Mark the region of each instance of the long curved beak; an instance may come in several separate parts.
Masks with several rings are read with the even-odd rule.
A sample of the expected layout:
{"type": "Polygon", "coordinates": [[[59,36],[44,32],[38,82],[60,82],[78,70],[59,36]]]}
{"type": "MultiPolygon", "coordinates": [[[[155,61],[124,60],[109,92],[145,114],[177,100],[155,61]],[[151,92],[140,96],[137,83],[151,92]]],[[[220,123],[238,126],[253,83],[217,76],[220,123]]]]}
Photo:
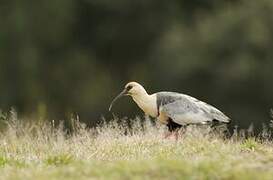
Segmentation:
{"type": "Polygon", "coordinates": [[[110,112],[112,108],[116,101],[122,97],[127,95],[128,92],[125,88],[118,96],[114,98],[110,105],[109,110],[110,112]]]}

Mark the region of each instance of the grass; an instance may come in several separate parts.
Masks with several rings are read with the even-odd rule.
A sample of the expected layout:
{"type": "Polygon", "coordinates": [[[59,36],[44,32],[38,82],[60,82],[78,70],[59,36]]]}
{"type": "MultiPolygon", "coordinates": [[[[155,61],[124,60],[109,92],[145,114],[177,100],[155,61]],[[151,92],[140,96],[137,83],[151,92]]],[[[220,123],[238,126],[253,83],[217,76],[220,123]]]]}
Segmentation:
{"type": "Polygon", "coordinates": [[[130,131],[126,126],[122,126],[114,121],[109,124],[105,124],[98,128],[94,129],[89,129],[75,119],[73,125],[74,133],[68,135],[61,124],[56,127],[55,122],[48,123],[40,121],[35,123],[18,120],[15,113],[5,119],[7,125],[6,130],[1,133],[0,138],[0,179],[78,179],[189,179],[193,180],[214,179],[266,179],[270,180],[273,179],[273,145],[272,141],[262,138],[245,138],[241,135],[235,135],[229,139],[222,138],[220,133],[213,133],[209,127],[189,127],[185,133],[178,140],[162,138],[164,133],[165,129],[159,125],[153,126],[147,120],[143,126],[137,118],[130,131]]]}

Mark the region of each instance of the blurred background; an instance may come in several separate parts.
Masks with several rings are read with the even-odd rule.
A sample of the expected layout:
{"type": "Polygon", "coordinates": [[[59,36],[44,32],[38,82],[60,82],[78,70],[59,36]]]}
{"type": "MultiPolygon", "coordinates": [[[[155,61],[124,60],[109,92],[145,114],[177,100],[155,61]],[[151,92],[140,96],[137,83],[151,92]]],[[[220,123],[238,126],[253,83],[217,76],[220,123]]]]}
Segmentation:
{"type": "MultiPolygon", "coordinates": [[[[43,116],[47,119],[67,119],[71,114],[75,113],[79,115],[81,120],[90,125],[96,124],[101,118],[112,119],[112,114],[108,112],[108,107],[111,101],[122,89],[127,82],[132,80],[142,83],[149,93],[163,90],[182,92],[193,96],[217,107],[233,119],[233,123],[245,128],[252,124],[257,127],[270,121],[269,111],[273,106],[273,0],[175,0],[171,1],[155,0],[45,0],[14,0],[6,1],[0,1],[0,110],[7,112],[14,106],[21,116],[43,116]]],[[[113,110],[117,116],[133,118],[142,113],[129,98],[124,98],[116,104],[113,110]]]]}

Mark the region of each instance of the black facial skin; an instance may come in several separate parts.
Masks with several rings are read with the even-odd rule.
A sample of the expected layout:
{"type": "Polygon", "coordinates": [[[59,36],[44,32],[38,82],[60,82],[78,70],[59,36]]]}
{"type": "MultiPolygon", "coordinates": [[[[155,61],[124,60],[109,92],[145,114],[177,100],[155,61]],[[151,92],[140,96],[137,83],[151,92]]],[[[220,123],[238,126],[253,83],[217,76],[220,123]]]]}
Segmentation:
{"type": "Polygon", "coordinates": [[[134,86],[130,85],[126,87],[127,92],[129,92],[133,87],[134,86]]]}

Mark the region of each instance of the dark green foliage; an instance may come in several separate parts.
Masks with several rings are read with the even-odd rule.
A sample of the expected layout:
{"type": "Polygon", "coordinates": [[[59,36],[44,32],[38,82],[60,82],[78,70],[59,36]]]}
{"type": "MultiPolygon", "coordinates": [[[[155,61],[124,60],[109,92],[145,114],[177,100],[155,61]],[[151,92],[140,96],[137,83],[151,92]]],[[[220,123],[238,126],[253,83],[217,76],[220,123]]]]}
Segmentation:
{"type": "MultiPolygon", "coordinates": [[[[273,22],[273,3],[269,0],[254,1],[224,0],[217,1],[195,0],[191,1],[185,0],[166,1],[150,0],[143,1],[121,0],[114,1],[104,0],[47,0],[30,0],[26,1],[13,0],[0,3],[0,109],[6,111],[13,105],[18,111],[27,114],[36,112],[41,116],[49,114],[51,118],[59,118],[70,117],[70,113],[77,112],[86,121],[93,124],[103,115],[111,117],[107,111],[109,103],[127,81],[134,80],[141,82],[151,92],[162,90],[177,91],[192,95],[218,107],[233,119],[235,123],[248,126],[251,122],[257,124],[268,121],[268,110],[272,107],[273,97],[273,59],[273,22]]],[[[119,116],[134,116],[139,113],[131,102],[121,101],[114,111],[118,112],[119,116]]]]}

